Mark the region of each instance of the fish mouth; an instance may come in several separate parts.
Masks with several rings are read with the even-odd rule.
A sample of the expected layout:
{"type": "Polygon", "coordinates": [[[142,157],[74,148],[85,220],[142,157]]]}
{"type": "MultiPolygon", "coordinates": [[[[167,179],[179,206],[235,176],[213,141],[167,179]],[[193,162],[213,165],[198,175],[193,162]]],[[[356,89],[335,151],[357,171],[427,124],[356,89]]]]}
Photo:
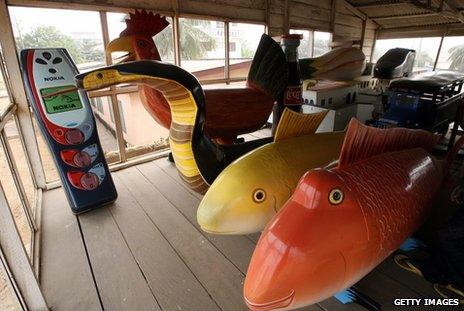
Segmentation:
{"type": "Polygon", "coordinates": [[[289,306],[292,303],[295,293],[293,289],[288,296],[269,302],[263,303],[255,303],[251,301],[245,296],[244,299],[249,309],[255,311],[264,311],[273,310],[279,308],[284,308],[289,306]]]}

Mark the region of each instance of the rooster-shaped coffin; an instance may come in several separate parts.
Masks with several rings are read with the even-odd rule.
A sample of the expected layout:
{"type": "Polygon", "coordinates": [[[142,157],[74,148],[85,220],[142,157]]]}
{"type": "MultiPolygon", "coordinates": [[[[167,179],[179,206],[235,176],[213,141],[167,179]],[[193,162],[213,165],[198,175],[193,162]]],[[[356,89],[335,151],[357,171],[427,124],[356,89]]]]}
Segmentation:
{"type": "MultiPolygon", "coordinates": [[[[287,83],[287,67],[285,55],[277,42],[267,39],[268,44],[261,44],[255,54],[247,81],[246,86],[234,88],[221,88],[205,90],[204,132],[210,138],[221,144],[232,144],[238,135],[256,131],[264,125],[270,115],[274,101],[281,94],[287,83]]],[[[152,38],[169,25],[165,17],[142,10],[131,13],[129,19],[126,19],[126,28],[117,39],[110,42],[106,48],[108,53],[117,52],[128,52],[122,60],[123,62],[135,60],[160,60],[160,55],[152,38]]],[[[171,120],[171,111],[164,97],[157,90],[145,85],[139,85],[139,92],[143,105],[155,120],[166,128],[170,128],[171,120]]]]}

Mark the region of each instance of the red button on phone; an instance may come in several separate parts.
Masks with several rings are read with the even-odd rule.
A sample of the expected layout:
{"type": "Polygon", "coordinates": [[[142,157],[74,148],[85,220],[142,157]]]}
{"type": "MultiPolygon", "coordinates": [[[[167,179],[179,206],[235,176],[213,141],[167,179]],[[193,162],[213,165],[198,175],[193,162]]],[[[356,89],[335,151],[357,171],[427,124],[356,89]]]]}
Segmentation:
{"type": "Polygon", "coordinates": [[[90,173],[86,173],[81,176],[80,181],[82,187],[87,190],[92,190],[96,188],[99,184],[99,179],[97,175],[93,173],[89,172],[90,173]]]}
{"type": "Polygon", "coordinates": [[[83,142],[85,137],[83,133],[78,129],[71,129],[66,132],[65,137],[66,141],[70,144],[74,144],[73,145],[82,143],[83,142]]]}
{"type": "Polygon", "coordinates": [[[78,167],[82,167],[81,168],[89,166],[92,162],[90,155],[86,152],[82,151],[75,154],[73,160],[74,164],[78,167]]]}
{"type": "Polygon", "coordinates": [[[61,137],[63,134],[63,130],[61,129],[55,129],[54,132],[55,137],[61,137]]]}

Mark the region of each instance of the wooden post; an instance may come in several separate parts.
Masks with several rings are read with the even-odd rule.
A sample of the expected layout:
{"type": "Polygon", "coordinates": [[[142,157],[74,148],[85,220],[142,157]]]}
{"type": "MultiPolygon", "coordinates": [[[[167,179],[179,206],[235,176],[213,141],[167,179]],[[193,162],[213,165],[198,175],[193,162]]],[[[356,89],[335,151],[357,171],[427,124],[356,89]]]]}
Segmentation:
{"type": "Polygon", "coordinates": [[[360,50],[362,51],[364,44],[365,39],[365,35],[367,20],[365,19],[363,20],[362,21],[362,29],[360,41],[360,50]]]}
{"type": "Polygon", "coordinates": [[[226,80],[226,84],[230,84],[230,70],[229,65],[230,67],[230,62],[229,39],[230,41],[229,34],[229,21],[226,21],[224,24],[225,45],[225,59],[224,76],[226,80]]]}
{"type": "Polygon", "coordinates": [[[2,187],[0,182],[0,247],[19,291],[27,309],[32,310],[44,311],[48,309],[47,305],[31,265],[27,254],[16,226],[2,187]]]}
{"type": "Polygon", "coordinates": [[[8,75],[10,81],[12,101],[18,105],[17,114],[19,126],[22,134],[22,139],[25,144],[26,153],[30,163],[36,185],[42,189],[46,189],[46,181],[36,137],[35,129],[34,128],[32,118],[22,80],[14,38],[13,32],[8,12],[7,4],[5,0],[1,0],[0,3],[0,45],[1,45],[8,75]]]}
{"type": "MultiPolygon", "coordinates": [[[[127,158],[125,150],[125,142],[121,124],[121,116],[117,96],[114,92],[115,90],[115,86],[111,86],[110,89],[111,95],[110,95],[113,112],[115,128],[120,158],[120,162],[126,162],[127,158]]],[[[100,10],[100,18],[103,37],[103,43],[106,48],[109,42],[109,33],[108,28],[107,17],[106,12],[100,10]]],[[[105,52],[106,65],[112,65],[112,58],[110,54],[105,52]]]]}
{"type": "Polygon", "coordinates": [[[287,0],[285,0],[284,5],[284,15],[283,34],[289,34],[289,24],[290,26],[289,19],[289,1],[287,0]]]}
{"type": "Polygon", "coordinates": [[[438,63],[442,47],[444,39],[447,33],[447,28],[445,27],[441,38],[439,46],[436,57],[433,68],[433,71],[435,71],[438,63]]]}
{"type": "Polygon", "coordinates": [[[335,31],[335,27],[336,9],[336,0],[332,0],[331,3],[330,27],[330,32],[334,33],[335,31]]]}
{"type": "Polygon", "coordinates": [[[376,29],[374,33],[374,37],[372,46],[371,51],[370,60],[368,61],[372,62],[373,61],[373,57],[375,49],[375,47],[378,35],[378,29],[376,29]]]}

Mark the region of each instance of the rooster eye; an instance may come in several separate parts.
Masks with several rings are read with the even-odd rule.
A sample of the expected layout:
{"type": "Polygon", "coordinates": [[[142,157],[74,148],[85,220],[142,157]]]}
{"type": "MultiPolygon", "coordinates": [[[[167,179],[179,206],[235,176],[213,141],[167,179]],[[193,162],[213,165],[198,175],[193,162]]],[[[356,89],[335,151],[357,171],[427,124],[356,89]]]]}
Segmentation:
{"type": "Polygon", "coordinates": [[[138,46],[143,48],[147,46],[147,43],[144,41],[140,40],[137,42],[138,46]]]}
{"type": "Polygon", "coordinates": [[[256,189],[253,194],[253,200],[258,203],[259,203],[263,202],[266,198],[266,192],[262,189],[256,189]]]}
{"type": "Polygon", "coordinates": [[[340,204],[343,200],[344,196],[342,191],[340,189],[336,188],[335,188],[331,190],[329,194],[329,202],[334,205],[336,205],[340,204]]]}

